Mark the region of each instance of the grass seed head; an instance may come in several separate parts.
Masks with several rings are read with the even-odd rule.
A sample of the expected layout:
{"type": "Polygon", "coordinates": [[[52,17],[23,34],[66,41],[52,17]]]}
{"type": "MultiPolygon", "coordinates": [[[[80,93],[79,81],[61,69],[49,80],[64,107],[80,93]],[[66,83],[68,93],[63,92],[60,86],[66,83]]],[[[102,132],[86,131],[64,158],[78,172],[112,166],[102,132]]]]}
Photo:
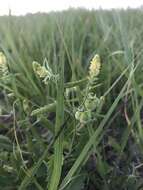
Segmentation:
{"type": "Polygon", "coordinates": [[[100,56],[97,54],[96,54],[91,61],[90,64],[89,70],[89,74],[91,78],[98,76],[100,72],[101,64],[100,56]]]}
{"type": "Polygon", "coordinates": [[[56,83],[58,81],[59,77],[59,75],[57,74],[53,74],[52,70],[47,63],[47,65],[40,66],[42,65],[38,63],[39,62],[33,61],[33,64],[32,62],[34,72],[40,77],[38,78],[42,78],[43,79],[42,82],[47,85],[50,80],[56,83]]]}
{"type": "Polygon", "coordinates": [[[34,61],[33,60],[33,64],[32,62],[34,72],[41,78],[45,78],[46,77],[48,73],[45,67],[40,65],[38,62],[34,61]]]}
{"type": "Polygon", "coordinates": [[[8,73],[8,68],[7,61],[6,57],[3,52],[0,52],[0,76],[2,76],[2,77],[7,75],[8,73]]]}

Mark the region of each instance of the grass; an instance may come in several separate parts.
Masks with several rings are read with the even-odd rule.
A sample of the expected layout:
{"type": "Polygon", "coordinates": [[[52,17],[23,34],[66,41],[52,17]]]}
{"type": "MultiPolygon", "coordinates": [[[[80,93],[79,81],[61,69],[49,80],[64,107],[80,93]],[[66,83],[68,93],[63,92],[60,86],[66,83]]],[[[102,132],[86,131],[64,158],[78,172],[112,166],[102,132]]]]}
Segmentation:
{"type": "Polygon", "coordinates": [[[143,14],[141,9],[127,10],[113,10],[109,11],[103,10],[93,11],[68,9],[68,11],[58,12],[52,12],[48,14],[39,14],[15,17],[16,16],[6,16],[0,17],[0,49],[6,56],[8,63],[9,71],[8,75],[0,78],[0,189],[9,190],[72,190],[113,190],[117,189],[124,190],[143,190],[143,139],[142,116],[143,97],[142,86],[142,63],[143,59],[142,42],[142,37],[143,31],[142,20],[143,14]],[[95,54],[99,54],[102,62],[101,71],[95,84],[91,84],[88,77],[90,61],[95,54]],[[47,58],[48,64],[52,71],[51,79],[48,80],[48,84],[43,83],[41,78],[34,72],[32,62],[37,61],[42,65],[47,58]],[[89,90],[90,85],[96,88],[92,90],[99,98],[103,96],[100,106],[93,110],[86,110],[85,102],[90,91],[89,90]],[[81,122],[81,119],[75,118],[75,112],[82,107],[84,113],[82,117],[83,121],[88,120],[88,122],[81,122]],[[54,76],[58,76],[57,80],[54,76]]]}

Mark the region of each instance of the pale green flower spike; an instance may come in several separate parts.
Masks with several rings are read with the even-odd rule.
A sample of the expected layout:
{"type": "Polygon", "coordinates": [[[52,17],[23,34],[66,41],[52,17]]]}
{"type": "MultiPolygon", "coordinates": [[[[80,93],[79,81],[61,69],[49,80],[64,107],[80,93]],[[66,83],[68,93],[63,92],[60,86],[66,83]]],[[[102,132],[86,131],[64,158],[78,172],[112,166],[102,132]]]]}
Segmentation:
{"type": "Polygon", "coordinates": [[[47,84],[48,84],[48,83],[51,79],[53,82],[57,82],[59,75],[57,75],[53,74],[52,69],[50,68],[48,63],[46,59],[45,58],[44,63],[42,67],[38,62],[34,61],[33,60],[33,64],[32,62],[34,72],[40,77],[38,78],[42,78],[44,83],[47,84]]]}
{"type": "Polygon", "coordinates": [[[4,56],[3,52],[0,52],[0,65],[5,65],[7,62],[5,55],[4,56]]]}
{"type": "Polygon", "coordinates": [[[100,56],[97,54],[96,54],[91,61],[90,64],[89,70],[89,74],[91,78],[98,76],[100,72],[101,64],[100,56]]]}
{"type": "Polygon", "coordinates": [[[41,78],[45,78],[48,74],[48,72],[45,67],[40,65],[38,62],[34,61],[33,60],[33,64],[32,62],[34,72],[41,78]]]}
{"type": "Polygon", "coordinates": [[[5,56],[3,52],[0,52],[0,77],[3,77],[7,75],[8,74],[8,70],[7,61],[5,56]]]}
{"type": "Polygon", "coordinates": [[[96,54],[93,58],[90,63],[89,70],[89,82],[87,88],[86,87],[87,92],[85,96],[83,97],[84,101],[84,106],[82,110],[78,109],[75,113],[75,117],[80,123],[84,123],[85,124],[89,122],[93,121],[93,112],[99,107],[101,103],[101,99],[97,97],[95,93],[94,94],[93,89],[95,90],[97,78],[95,78],[99,75],[101,66],[100,56],[96,54]]]}

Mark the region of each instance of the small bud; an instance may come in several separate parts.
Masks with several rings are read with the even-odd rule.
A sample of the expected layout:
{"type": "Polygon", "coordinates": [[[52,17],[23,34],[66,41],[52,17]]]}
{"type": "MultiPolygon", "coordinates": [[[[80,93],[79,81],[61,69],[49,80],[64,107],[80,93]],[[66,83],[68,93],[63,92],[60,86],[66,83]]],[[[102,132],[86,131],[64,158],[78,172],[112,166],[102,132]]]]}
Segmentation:
{"type": "Polygon", "coordinates": [[[97,94],[93,95],[91,92],[89,95],[88,93],[87,99],[85,101],[85,106],[87,110],[91,110],[92,111],[98,107],[100,103],[100,99],[95,95],[97,94]]]}
{"type": "Polygon", "coordinates": [[[83,111],[78,111],[80,110],[76,111],[75,116],[76,119],[79,120],[80,120],[80,119],[82,112],[83,111]]]}
{"type": "Polygon", "coordinates": [[[15,96],[14,93],[10,93],[6,95],[10,98],[13,98],[15,96]]]}
{"type": "Polygon", "coordinates": [[[92,117],[92,113],[89,109],[88,111],[84,111],[80,112],[82,111],[77,111],[75,114],[75,118],[80,121],[80,123],[86,124],[87,123],[90,121],[91,121],[92,117]]]}
{"type": "Polygon", "coordinates": [[[90,110],[86,111],[82,112],[82,113],[80,117],[80,122],[83,123],[89,123],[87,122],[91,121],[92,118],[92,114],[90,110]]]}

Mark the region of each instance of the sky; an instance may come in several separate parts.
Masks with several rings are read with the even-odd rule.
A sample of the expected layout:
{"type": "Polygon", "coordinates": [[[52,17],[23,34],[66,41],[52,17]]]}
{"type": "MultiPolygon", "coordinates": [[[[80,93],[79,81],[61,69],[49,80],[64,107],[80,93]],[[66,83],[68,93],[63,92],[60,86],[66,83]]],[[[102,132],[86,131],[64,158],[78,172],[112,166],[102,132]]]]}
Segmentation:
{"type": "Polygon", "coordinates": [[[125,8],[130,7],[135,8],[140,6],[143,5],[143,0],[0,0],[0,15],[4,15],[8,14],[10,8],[11,10],[13,15],[24,15],[27,13],[46,12],[53,11],[59,11],[67,9],[70,7],[75,7],[75,8],[79,7],[83,7],[89,9],[96,9],[100,7],[108,9],[113,8],[125,8]]]}

